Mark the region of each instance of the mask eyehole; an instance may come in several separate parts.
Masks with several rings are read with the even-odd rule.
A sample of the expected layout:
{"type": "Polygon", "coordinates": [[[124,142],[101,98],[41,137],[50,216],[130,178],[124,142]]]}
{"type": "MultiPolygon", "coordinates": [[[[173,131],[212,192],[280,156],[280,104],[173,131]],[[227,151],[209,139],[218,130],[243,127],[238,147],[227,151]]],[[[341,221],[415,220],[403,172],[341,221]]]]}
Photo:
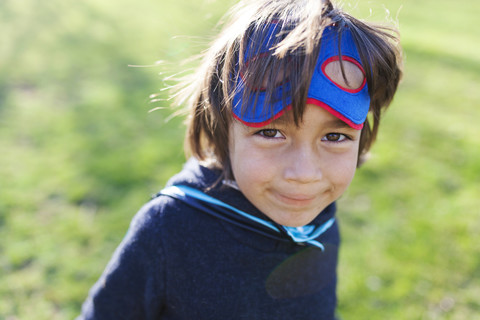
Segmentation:
{"type": "Polygon", "coordinates": [[[359,62],[354,59],[347,56],[342,56],[342,62],[339,56],[335,56],[328,59],[323,63],[322,67],[322,71],[324,75],[338,87],[343,90],[352,93],[356,93],[362,90],[366,83],[365,73],[363,68],[359,62]],[[343,65],[345,76],[342,73],[341,65],[343,65]]]}

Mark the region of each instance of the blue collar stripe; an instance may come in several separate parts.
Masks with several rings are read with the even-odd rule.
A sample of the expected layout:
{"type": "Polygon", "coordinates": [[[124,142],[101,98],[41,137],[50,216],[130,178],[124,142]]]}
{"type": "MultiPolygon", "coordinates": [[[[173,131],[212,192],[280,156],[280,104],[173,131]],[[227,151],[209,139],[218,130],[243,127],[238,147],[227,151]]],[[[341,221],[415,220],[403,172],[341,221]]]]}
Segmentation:
{"type": "Polygon", "coordinates": [[[282,231],[278,228],[281,227],[295,243],[307,243],[319,248],[323,251],[325,250],[324,245],[317,241],[313,240],[328,230],[335,223],[335,218],[330,219],[320,226],[309,225],[301,227],[290,227],[278,225],[278,226],[266,220],[256,217],[238,209],[223,202],[204,193],[197,189],[182,185],[174,185],[164,189],[159,193],[178,199],[184,199],[190,197],[201,201],[207,203],[225,208],[249,220],[262,225],[282,235],[282,231]]]}

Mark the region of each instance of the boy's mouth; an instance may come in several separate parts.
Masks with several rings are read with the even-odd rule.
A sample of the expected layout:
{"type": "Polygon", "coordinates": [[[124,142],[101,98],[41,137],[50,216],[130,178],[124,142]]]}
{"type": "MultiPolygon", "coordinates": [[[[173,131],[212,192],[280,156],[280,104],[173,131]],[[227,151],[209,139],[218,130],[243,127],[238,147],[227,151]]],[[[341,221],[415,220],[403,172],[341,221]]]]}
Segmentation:
{"type": "Polygon", "coordinates": [[[274,193],[275,197],[281,202],[289,205],[298,206],[305,206],[311,204],[316,197],[316,195],[298,194],[292,194],[274,193]]]}

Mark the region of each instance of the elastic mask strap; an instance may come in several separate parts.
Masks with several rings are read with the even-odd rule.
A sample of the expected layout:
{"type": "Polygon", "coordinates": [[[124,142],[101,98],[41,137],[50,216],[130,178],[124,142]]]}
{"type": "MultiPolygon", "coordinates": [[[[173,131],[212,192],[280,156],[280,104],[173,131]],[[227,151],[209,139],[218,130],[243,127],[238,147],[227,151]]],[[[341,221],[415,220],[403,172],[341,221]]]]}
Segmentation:
{"type": "Polygon", "coordinates": [[[187,186],[179,185],[175,185],[166,188],[160,191],[160,194],[172,197],[185,202],[196,208],[250,230],[271,237],[268,231],[272,231],[278,235],[287,234],[294,243],[301,244],[306,243],[319,248],[323,251],[325,250],[324,245],[317,241],[313,240],[328,230],[335,223],[335,218],[331,218],[323,224],[317,227],[313,225],[309,225],[301,227],[289,227],[276,224],[254,216],[247,213],[227,204],[196,189],[187,186]],[[267,230],[263,231],[256,227],[254,228],[246,226],[232,217],[227,218],[225,210],[211,210],[215,208],[218,209],[223,208],[229,211],[258,225],[267,230]],[[213,206],[203,206],[197,202],[191,202],[192,198],[213,206]]]}

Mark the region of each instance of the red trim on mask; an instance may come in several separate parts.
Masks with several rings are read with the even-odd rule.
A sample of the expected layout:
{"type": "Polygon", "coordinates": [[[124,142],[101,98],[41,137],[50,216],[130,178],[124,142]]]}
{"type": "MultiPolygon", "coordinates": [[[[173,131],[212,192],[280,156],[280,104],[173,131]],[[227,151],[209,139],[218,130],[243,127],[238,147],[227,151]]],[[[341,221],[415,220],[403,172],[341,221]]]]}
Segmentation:
{"type": "MultiPolygon", "coordinates": [[[[355,124],[340,113],[321,101],[312,98],[308,98],[306,102],[308,104],[312,104],[318,106],[322,108],[334,116],[338,118],[347,124],[354,129],[359,130],[363,128],[364,124],[355,124]]],[[[265,126],[269,124],[283,115],[287,111],[291,109],[291,105],[290,105],[283,109],[271,118],[267,120],[260,122],[250,122],[243,120],[234,113],[232,112],[234,118],[247,126],[252,127],[256,127],[256,128],[265,126]]]]}
{"type": "Polygon", "coordinates": [[[269,124],[273,121],[277,119],[282,116],[285,112],[291,109],[291,104],[276,114],[271,118],[266,120],[267,121],[259,122],[250,122],[243,120],[234,113],[232,112],[234,118],[244,124],[250,127],[261,127],[265,126],[269,124]]]}
{"type": "Polygon", "coordinates": [[[334,116],[338,118],[347,124],[354,129],[358,130],[362,129],[364,125],[363,123],[359,124],[356,124],[350,120],[334,109],[323,102],[316,99],[310,98],[308,98],[306,102],[308,104],[313,104],[318,106],[322,108],[334,116]]]}

